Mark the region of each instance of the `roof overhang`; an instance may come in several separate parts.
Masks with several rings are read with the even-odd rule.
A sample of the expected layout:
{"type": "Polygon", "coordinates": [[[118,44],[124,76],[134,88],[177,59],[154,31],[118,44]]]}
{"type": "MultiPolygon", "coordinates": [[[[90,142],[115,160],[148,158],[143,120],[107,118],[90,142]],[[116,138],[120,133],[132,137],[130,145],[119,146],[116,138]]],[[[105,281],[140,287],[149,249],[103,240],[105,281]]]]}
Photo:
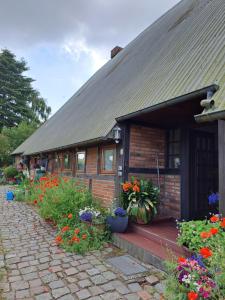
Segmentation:
{"type": "Polygon", "coordinates": [[[190,101],[195,101],[193,100],[199,101],[199,106],[201,100],[206,98],[207,93],[210,89],[214,94],[219,88],[219,86],[215,84],[211,84],[213,85],[207,86],[205,87],[187,94],[174,98],[144,109],[125,115],[117,118],[116,119],[117,122],[120,122],[137,118],[146,114],[146,115],[150,113],[154,112],[167,108],[173,107],[180,104],[190,101]]]}

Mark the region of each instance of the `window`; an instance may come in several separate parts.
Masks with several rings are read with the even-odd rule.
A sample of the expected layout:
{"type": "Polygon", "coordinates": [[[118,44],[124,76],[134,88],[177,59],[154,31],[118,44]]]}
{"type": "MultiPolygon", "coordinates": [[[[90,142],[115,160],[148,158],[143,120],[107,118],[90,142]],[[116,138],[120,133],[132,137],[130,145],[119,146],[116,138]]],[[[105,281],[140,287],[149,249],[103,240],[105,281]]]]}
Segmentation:
{"type": "Polygon", "coordinates": [[[54,160],[54,170],[58,170],[60,167],[60,163],[59,156],[56,154],[55,153],[54,160]]]}
{"type": "Polygon", "coordinates": [[[77,157],[76,162],[77,162],[76,167],[78,171],[85,171],[85,164],[86,154],[83,150],[82,152],[77,152],[77,156],[75,157],[77,157]]]}
{"type": "Polygon", "coordinates": [[[115,148],[110,147],[106,147],[102,149],[101,167],[101,171],[105,173],[111,173],[115,171],[115,148]]]}
{"type": "Polygon", "coordinates": [[[64,169],[70,169],[71,167],[71,165],[70,154],[64,154],[64,169]]]}
{"type": "Polygon", "coordinates": [[[176,169],[180,168],[180,130],[178,129],[173,129],[168,131],[168,141],[167,145],[168,163],[168,168],[172,169],[176,169]]]}

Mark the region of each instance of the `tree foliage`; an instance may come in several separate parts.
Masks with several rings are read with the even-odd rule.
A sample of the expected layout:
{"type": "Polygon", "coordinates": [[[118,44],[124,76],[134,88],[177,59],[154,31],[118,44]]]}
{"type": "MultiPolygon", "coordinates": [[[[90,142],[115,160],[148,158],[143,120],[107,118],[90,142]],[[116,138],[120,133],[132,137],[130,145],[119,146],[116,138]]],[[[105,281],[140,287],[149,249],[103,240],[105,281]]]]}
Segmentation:
{"type": "Polygon", "coordinates": [[[1,132],[0,135],[0,166],[8,165],[13,162],[12,161],[11,153],[37,129],[38,125],[38,124],[33,122],[33,123],[28,124],[28,123],[23,121],[17,126],[9,128],[4,127],[1,132]]]}
{"type": "Polygon", "coordinates": [[[21,60],[17,60],[14,54],[5,48],[0,54],[0,131],[2,131],[3,127],[11,127],[16,126],[22,121],[31,122],[39,124],[47,119],[51,111],[51,109],[46,103],[44,99],[40,96],[39,92],[32,87],[33,79],[26,76],[24,74],[28,69],[26,62],[22,58],[21,60]]]}

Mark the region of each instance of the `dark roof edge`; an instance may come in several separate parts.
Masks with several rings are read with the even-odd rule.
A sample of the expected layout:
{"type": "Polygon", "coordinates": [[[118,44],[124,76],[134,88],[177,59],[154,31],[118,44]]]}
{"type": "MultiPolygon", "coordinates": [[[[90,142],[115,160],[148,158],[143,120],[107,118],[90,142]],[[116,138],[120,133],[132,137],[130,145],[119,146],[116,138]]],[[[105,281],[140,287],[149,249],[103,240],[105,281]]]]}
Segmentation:
{"type": "Polygon", "coordinates": [[[142,114],[155,111],[163,108],[187,101],[195,97],[202,97],[206,96],[208,90],[213,90],[211,91],[216,92],[219,88],[219,86],[215,84],[212,84],[212,85],[205,87],[190,93],[170,99],[155,105],[148,107],[132,113],[116,118],[116,122],[117,120],[119,122],[124,121],[133,117],[136,117],[142,114]]]}

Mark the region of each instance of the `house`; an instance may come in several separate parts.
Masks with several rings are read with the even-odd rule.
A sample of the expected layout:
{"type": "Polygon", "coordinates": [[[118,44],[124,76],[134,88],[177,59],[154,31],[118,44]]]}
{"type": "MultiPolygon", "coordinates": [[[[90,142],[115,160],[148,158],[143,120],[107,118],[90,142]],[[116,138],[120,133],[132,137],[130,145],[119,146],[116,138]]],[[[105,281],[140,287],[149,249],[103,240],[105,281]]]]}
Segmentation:
{"type": "Polygon", "coordinates": [[[16,156],[21,155],[32,164],[41,159],[49,167],[47,171],[78,178],[84,182],[96,197],[100,198],[105,206],[110,206],[119,195],[122,183],[133,176],[148,178],[160,186],[161,194],[160,216],[187,219],[203,218],[209,211],[208,196],[211,192],[220,192],[220,212],[225,215],[225,24],[225,0],[183,0],[151,25],[123,49],[119,46],[113,49],[112,58],[99,70],[45,123],[30,137],[12,153],[16,156]]]}

